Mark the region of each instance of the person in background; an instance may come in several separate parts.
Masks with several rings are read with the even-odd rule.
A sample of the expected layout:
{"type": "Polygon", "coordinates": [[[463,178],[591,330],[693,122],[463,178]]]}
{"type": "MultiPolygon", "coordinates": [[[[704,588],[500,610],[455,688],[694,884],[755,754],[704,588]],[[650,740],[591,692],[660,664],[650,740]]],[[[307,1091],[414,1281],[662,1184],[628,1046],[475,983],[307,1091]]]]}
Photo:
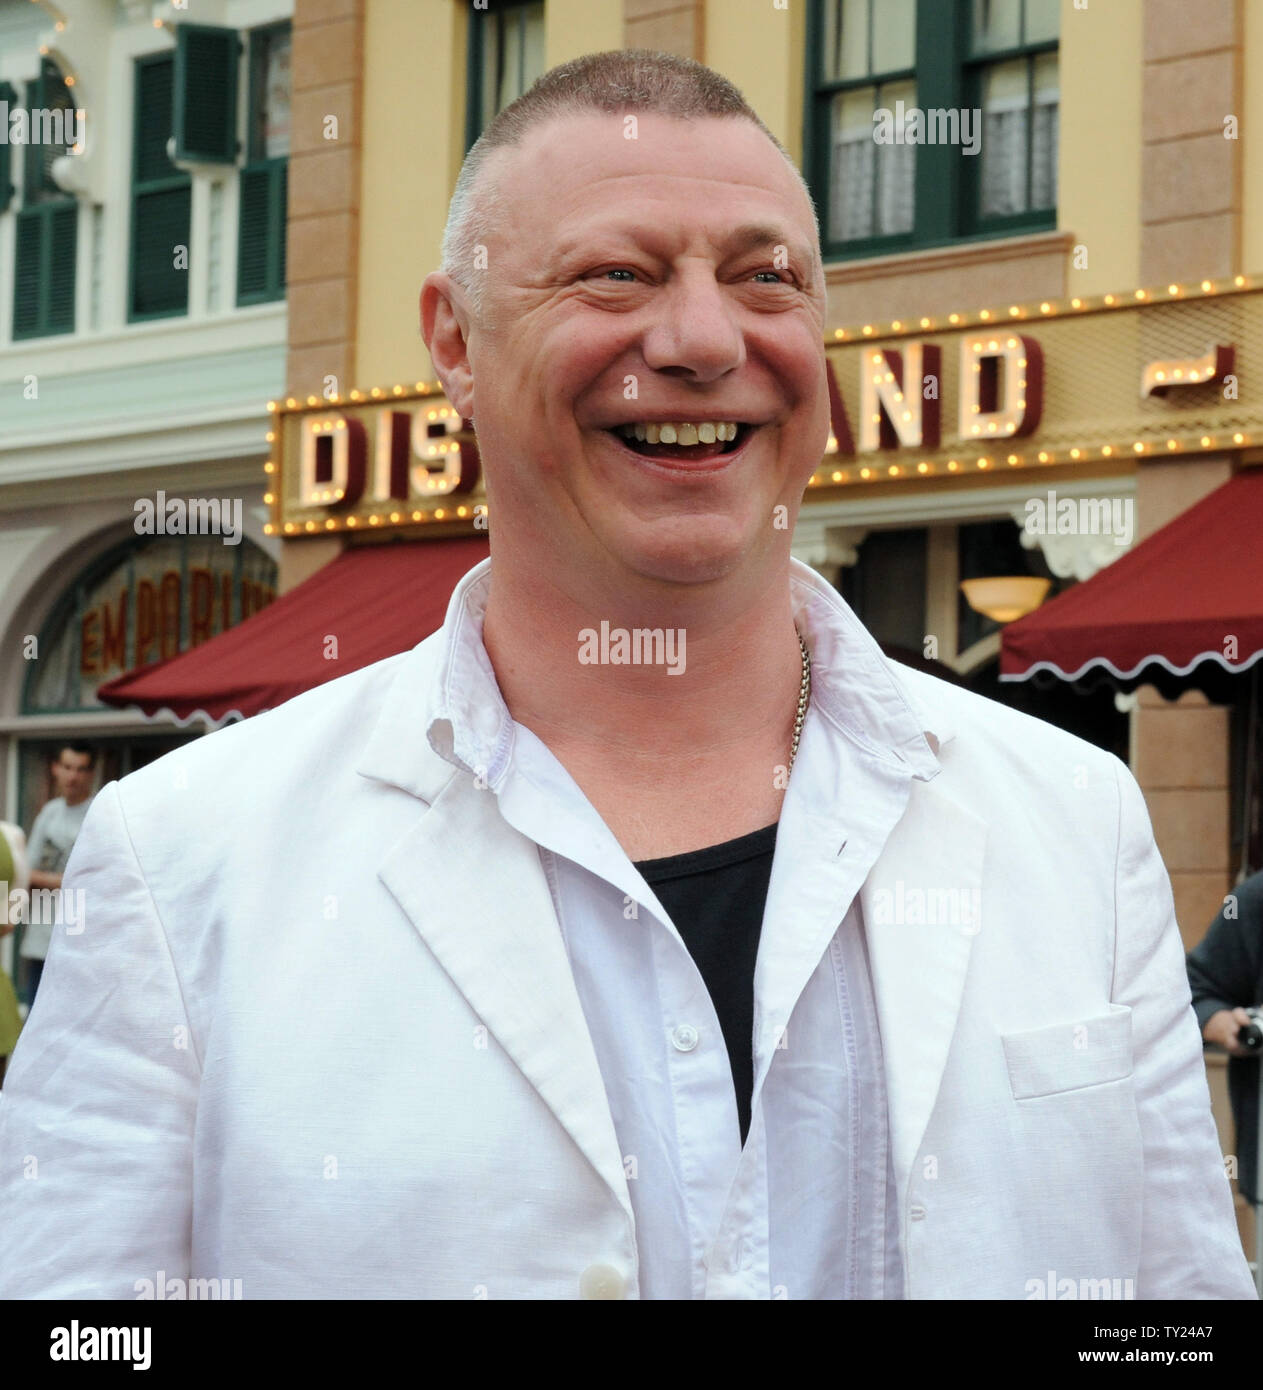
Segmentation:
{"type": "Polygon", "coordinates": [[[1237,1133],[1238,1189],[1249,1203],[1257,1203],[1259,1053],[1248,1050],[1239,1040],[1240,1030],[1251,1022],[1245,1008],[1263,1003],[1263,871],[1243,880],[1230,895],[1199,945],[1186,958],[1194,1009],[1205,1040],[1220,1045],[1229,1054],[1228,1089],[1237,1133]]]}
{"type": "MultiPolygon", "coordinates": [[[[50,767],[55,794],[38,813],[31,832],[28,848],[31,890],[60,890],[62,883],[62,874],[88,809],[96,759],[95,750],[88,744],[75,743],[64,745],[50,767]]],[[[23,934],[20,955],[25,964],[24,994],[28,1007],[33,1005],[51,940],[53,912],[37,909],[33,902],[23,934]]]]}
{"type": "Polygon", "coordinates": [[[1236,885],[1199,944],[1188,953],[1188,983],[1204,1039],[1218,1044],[1228,1055],[1228,1097],[1232,1105],[1232,1119],[1237,1126],[1238,1190],[1247,1202],[1259,1202],[1259,1055],[1240,1043],[1237,1036],[1250,1020],[1246,1007],[1263,1003],[1263,873],[1256,873],[1236,885]]]}

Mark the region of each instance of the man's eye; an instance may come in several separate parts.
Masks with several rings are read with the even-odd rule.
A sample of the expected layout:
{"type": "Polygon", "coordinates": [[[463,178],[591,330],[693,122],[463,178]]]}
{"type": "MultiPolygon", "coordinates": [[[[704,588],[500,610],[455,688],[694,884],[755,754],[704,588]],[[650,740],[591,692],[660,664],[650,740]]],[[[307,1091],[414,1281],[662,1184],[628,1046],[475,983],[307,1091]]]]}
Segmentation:
{"type": "Polygon", "coordinates": [[[766,283],[791,283],[782,277],[781,273],[777,271],[764,270],[755,273],[755,277],[762,276],[772,277],[766,283]]]}
{"type": "Polygon", "coordinates": [[[615,276],[626,277],[627,281],[634,281],[635,277],[635,273],[625,268],[614,268],[602,272],[607,277],[611,277],[615,276]]]}

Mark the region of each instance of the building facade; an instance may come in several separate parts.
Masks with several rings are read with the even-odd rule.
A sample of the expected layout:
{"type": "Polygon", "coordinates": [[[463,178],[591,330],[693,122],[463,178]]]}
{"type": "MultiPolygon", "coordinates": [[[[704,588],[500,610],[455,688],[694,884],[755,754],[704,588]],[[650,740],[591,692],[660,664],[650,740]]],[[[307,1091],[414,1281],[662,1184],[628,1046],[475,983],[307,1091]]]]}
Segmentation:
{"type": "Polygon", "coordinates": [[[290,3],[286,0],[193,0],[192,5],[130,0],[0,0],[0,387],[0,631],[8,658],[0,667],[0,774],[6,817],[28,828],[51,791],[47,762],[66,741],[88,741],[96,748],[98,785],[144,764],[199,732],[200,724],[107,708],[95,698],[100,684],[212,638],[269,602],[276,592],[279,544],[264,533],[266,398],[282,390],[289,334],[284,265],[290,114],[290,3]]]}

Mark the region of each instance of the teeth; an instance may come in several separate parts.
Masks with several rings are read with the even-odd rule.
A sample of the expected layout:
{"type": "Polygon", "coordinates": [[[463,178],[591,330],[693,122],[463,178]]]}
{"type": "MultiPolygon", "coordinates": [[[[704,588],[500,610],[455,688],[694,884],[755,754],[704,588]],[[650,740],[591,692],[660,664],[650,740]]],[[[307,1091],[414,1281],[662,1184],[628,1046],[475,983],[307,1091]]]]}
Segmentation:
{"type": "Polygon", "coordinates": [[[700,443],[731,442],[737,438],[739,427],[735,422],[708,421],[704,422],[657,423],[637,422],[624,424],[617,427],[617,431],[622,437],[652,444],[660,443],[688,446],[700,443]]]}

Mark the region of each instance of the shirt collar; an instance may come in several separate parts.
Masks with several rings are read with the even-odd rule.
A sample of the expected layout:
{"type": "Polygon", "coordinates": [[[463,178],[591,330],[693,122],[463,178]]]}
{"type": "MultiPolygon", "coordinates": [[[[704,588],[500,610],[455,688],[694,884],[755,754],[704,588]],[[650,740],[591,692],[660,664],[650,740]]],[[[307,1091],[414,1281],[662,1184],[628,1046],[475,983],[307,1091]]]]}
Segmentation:
{"type": "MultiPolygon", "coordinates": [[[[936,751],[952,736],[944,718],[928,709],[896,674],[897,670],[833,586],[809,566],[791,557],[790,585],[794,619],[803,634],[812,660],[812,707],[872,755],[894,763],[925,781],[940,771],[936,751]]],[[[493,790],[499,787],[509,767],[515,726],[500,691],[481,637],[493,562],[487,558],[462,577],[451,596],[440,637],[440,649],[427,704],[426,731],[430,746],[446,761],[484,779],[493,790]]]]}

